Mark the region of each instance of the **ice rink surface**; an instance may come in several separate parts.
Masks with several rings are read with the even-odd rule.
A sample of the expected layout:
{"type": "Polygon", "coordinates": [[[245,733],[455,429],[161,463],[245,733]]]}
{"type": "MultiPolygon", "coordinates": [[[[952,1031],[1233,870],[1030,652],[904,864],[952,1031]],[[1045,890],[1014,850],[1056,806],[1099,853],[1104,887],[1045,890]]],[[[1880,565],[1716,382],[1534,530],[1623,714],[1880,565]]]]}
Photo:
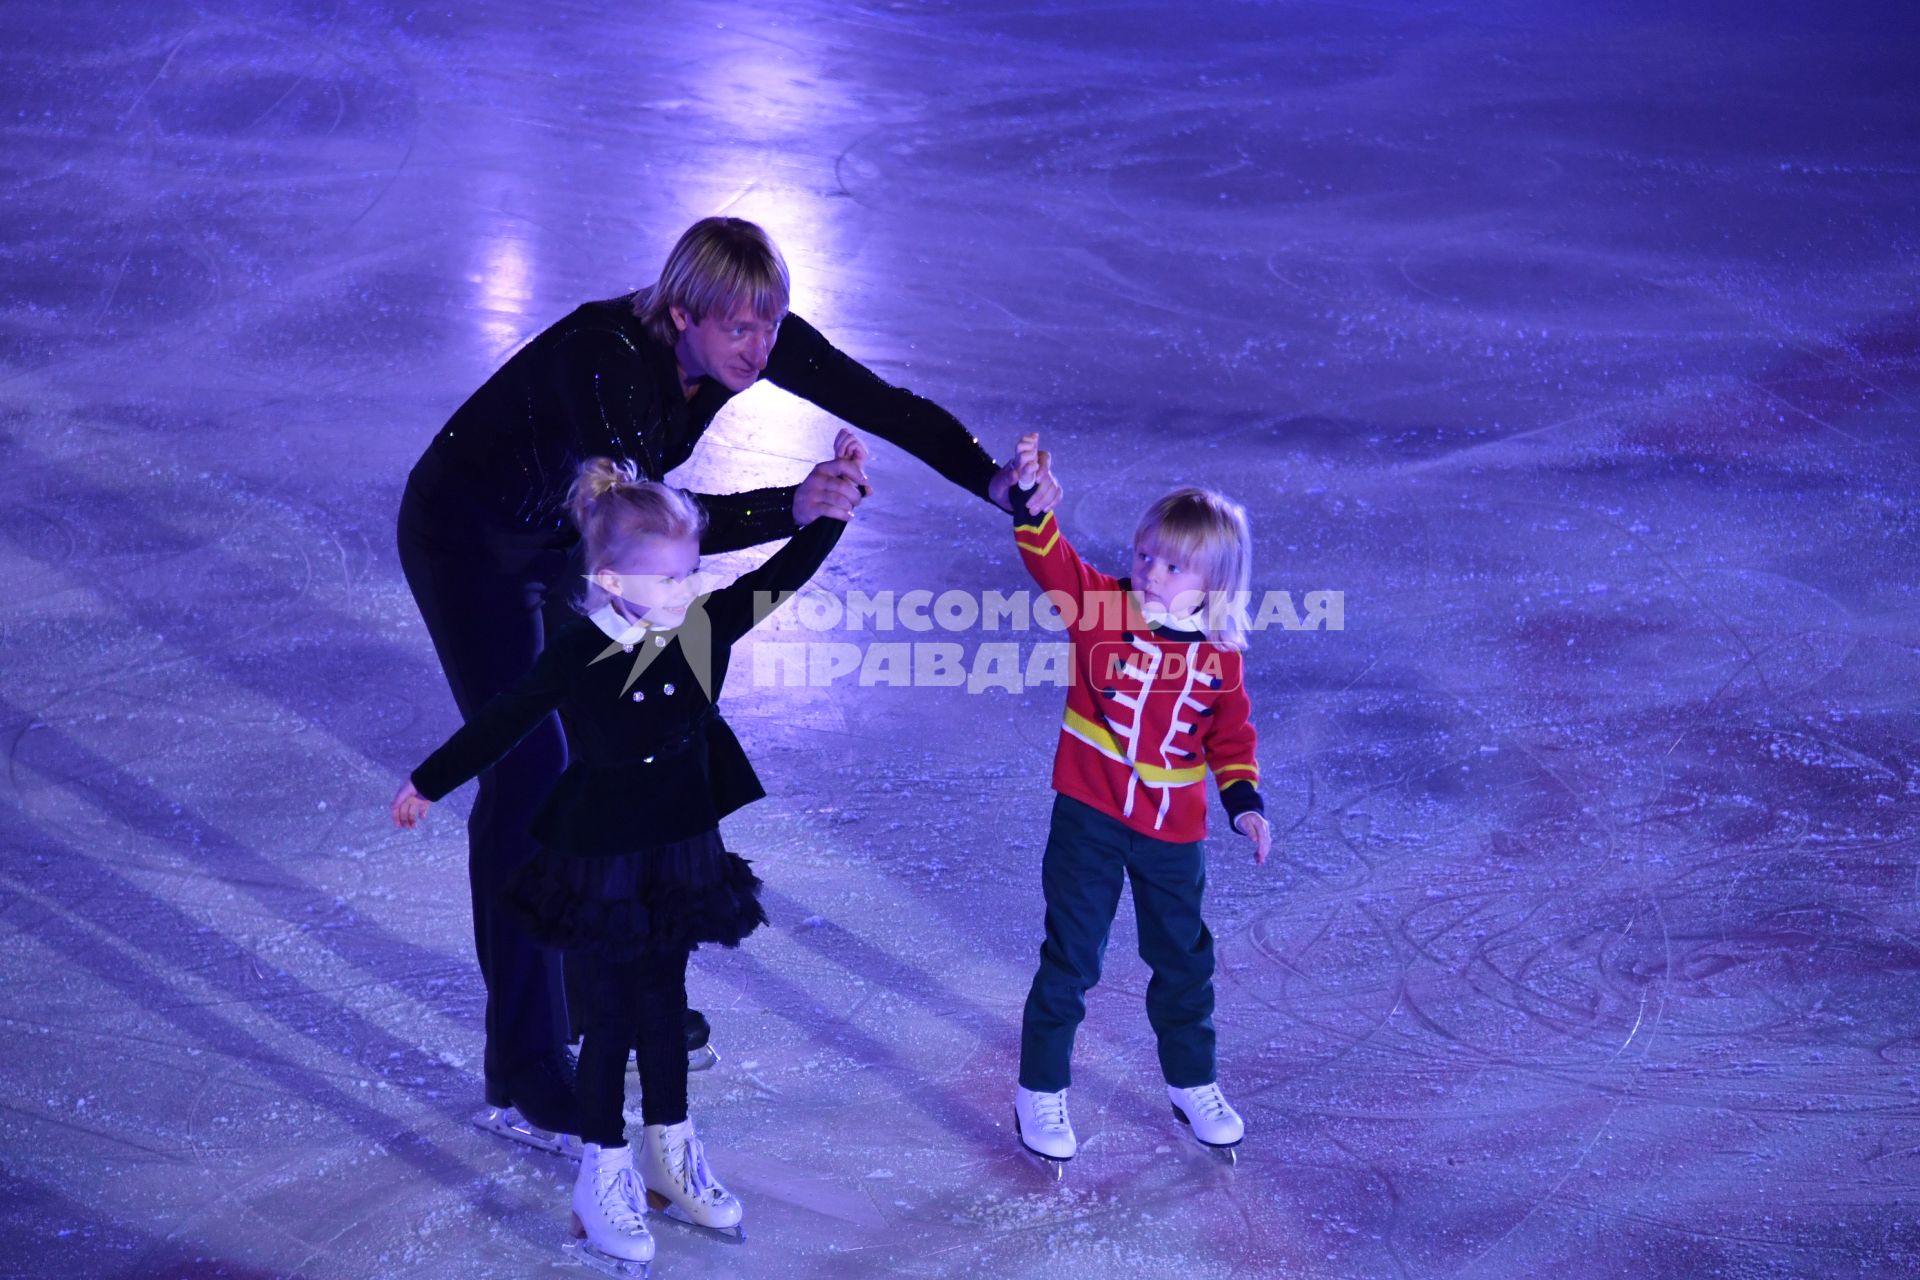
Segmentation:
{"type": "MultiPolygon", "coordinates": [[[[1074,1109],[1085,1150],[1059,1187],[1016,1154],[1009,1121],[1020,1007],[1040,936],[1038,867],[1061,690],[778,686],[739,661],[725,702],[772,794],[725,827],[767,881],[774,924],[737,952],[702,952],[691,981],[726,1060],[693,1082],[693,1113],[752,1233],[735,1249],[662,1225],[656,1277],[1890,1277],[1920,1274],[1920,603],[1915,594],[1920,408],[1920,29],[1909,5],[1356,3],[260,3],[140,3],[0,7],[0,546],[5,784],[0,804],[0,1274],[11,1277],[562,1277],[568,1167],[477,1132],[480,985],[470,951],[462,792],[409,834],[385,816],[396,782],[457,720],[396,560],[391,527],[406,470],[448,413],[516,344],[579,302],[644,284],[687,222],[721,210],[764,221],[794,265],[795,309],[876,370],[953,408],[999,456],[1027,429],[1056,450],[1069,536],[1115,570],[1139,510],[1175,481],[1216,484],[1251,508],[1260,588],[1344,592],[1344,629],[1261,632],[1248,655],[1278,857],[1259,869],[1215,809],[1209,908],[1218,942],[1222,1079],[1251,1126],[1237,1170],[1192,1146],[1166,1113],[1126,905],[1078,1052],[1074,1109]]],[[[821,580],[832,590],[1015,589],[1024,582],[1003,517],[879,444],[876,489],[821,580]]],[[[725,490],[797,479],[832,439],[832,419],[768,386],[724,413],[682,481],[725,490]]],[[[1034,634],[853,632],[804,639],[1033,645],[1034,634]]]]}

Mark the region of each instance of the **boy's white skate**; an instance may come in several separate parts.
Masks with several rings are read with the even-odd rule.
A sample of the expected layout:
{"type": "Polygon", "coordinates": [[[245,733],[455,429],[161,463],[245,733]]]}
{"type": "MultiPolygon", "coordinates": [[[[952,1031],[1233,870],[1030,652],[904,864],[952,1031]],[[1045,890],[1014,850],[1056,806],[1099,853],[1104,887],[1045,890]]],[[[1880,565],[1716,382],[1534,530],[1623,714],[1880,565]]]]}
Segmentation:
{"type": "Polygon", "coordinates": [[[1058,1180],[1064,1177],[1065,1162],[1073,1158],[1079,1146],[1067,1110],[1066,1091],[1036,1092],[1017,1086],[1015,1102],[1016,1131],[1022,1146],[1046,1165],[1058,1180]]]}
{"type": "Polygon", "coordinates": [[[645,1221],[645,1206],[629,1146],[609,1148],[583,1143],[580,1170],[572,1194],[571,1232],[577,1238],[564,1247],[575,1262],[601,1273],[626,1280],[646,1280],[656,1245],[645,1221]]]}
{"type": "Polygon", "coordinates": [[[640,1168],[648,1205],[666,1216],[733,1241],[745,1241],[743,1206],[711,1173],[705,1159],[703,1146],[697,1138],[690,1118],[674,1125],[647,1125],[644,1130],[640,1168]]]}
{"type": "Polygon", "coordinates": [[[1168,1085],[1167,1092],[1176,1118],[1189,1128],[1195,1138],[1230,1164],[1237,1163],[1236,1149],[1244,1137],[1245,1129],[1242,1117],[1228,1104],[1217,1082],[1193,1088],[1179,1088],[1168,1085]]]}
{"type": "Polygon", "coordinates": [[[475,1114],[472,1121],[479,1129],[525,1144],[538,1150],[571,1158],[579,1158],[582,1144],[575,1135],[545,1130],[531,1124],[515,1107],[488,1107],[475,1114]]]}

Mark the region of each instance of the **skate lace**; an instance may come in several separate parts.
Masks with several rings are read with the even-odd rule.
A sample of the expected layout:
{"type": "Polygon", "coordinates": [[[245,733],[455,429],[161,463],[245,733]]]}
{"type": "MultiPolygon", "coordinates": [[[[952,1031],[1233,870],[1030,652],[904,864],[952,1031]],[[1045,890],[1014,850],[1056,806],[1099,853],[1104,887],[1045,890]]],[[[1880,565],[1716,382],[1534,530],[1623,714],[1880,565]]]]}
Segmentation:
{"type": "Polygon", "coordinates": [[[1225,1099],[1222,1091],[1217,1083],[1192,1089],[1186,1091],[1188,1099],[1205,1118],[1212,1120],[1225,1119],[1231,1112],[1231,1108],[1225,1099]]]}
{"type": "Polygon", "coordinates": [[[729,1193],[714,1180],[704,1156],[704,1145],[696,1138],[688,1138],[674,1154],[677,1158],[673,1170],[676,1179],[692,1199],[708,1198],[718,1205],[729,1198],[729,1193]]]}
{"type": "Polygon", "coordinates": [[[594,1188],[596,1201],[612,1225],[624,1232],[632,1232],[645,1218],[636,1174],[630,1166],[614,1170],[598,1170],[594,1188]]]}
{"type": "Polygon", "coordinates": [[[1036,1121],[1044,1130],[1064,1130],[1069,1127],[1065,1091],[1047,1093],[1043,1092],[1033,1094],[1032,1104],[1036,1121]]]}

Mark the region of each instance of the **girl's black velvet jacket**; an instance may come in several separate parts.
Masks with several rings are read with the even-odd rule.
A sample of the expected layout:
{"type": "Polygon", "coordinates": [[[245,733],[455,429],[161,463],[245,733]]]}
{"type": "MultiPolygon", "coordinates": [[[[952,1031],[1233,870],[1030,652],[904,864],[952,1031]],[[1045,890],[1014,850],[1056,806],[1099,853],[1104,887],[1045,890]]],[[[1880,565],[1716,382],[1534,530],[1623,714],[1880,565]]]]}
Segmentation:
{"type": "MultiPolygon", "coordinates": [[[[716,828],[720,818],[766,794],[736,737],[715,706],[726,675],[731,646],[818,569],[846,526],[825,516],[803,528],[762,566],[695,602],[682,625],[668,632],[628,626],[620,640],[592,618],[576,617],[554,632],[532,670],[513,688],[492,700],[411,774],[415,789],[436,801],[498,760],[557,708],[563,718],[570,752],[570,763],[529,826],[531,836],[549,848],[581,856],[610,856],[688,837],[716,828]]],[[[624,621],[605,609],[597,616],[619,632],[624,621]]]]}

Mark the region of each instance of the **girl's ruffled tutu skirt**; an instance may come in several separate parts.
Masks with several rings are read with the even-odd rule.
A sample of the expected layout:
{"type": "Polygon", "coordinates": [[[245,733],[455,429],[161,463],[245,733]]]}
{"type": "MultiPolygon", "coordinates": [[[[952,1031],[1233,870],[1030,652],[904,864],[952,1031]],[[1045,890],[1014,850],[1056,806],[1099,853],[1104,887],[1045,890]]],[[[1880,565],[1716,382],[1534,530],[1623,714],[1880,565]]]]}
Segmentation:
{"type": "Polygon", "coordinates": [[[768,920],[758,898],[762,884],[745,859],[725,849],[717,829],[687,839],[609,856],[582,857],[543,847],[508,881],[500,899],[540,945],[567,950],[588,950],[617,958],[714,942],[731,948],[768,920]]]}

